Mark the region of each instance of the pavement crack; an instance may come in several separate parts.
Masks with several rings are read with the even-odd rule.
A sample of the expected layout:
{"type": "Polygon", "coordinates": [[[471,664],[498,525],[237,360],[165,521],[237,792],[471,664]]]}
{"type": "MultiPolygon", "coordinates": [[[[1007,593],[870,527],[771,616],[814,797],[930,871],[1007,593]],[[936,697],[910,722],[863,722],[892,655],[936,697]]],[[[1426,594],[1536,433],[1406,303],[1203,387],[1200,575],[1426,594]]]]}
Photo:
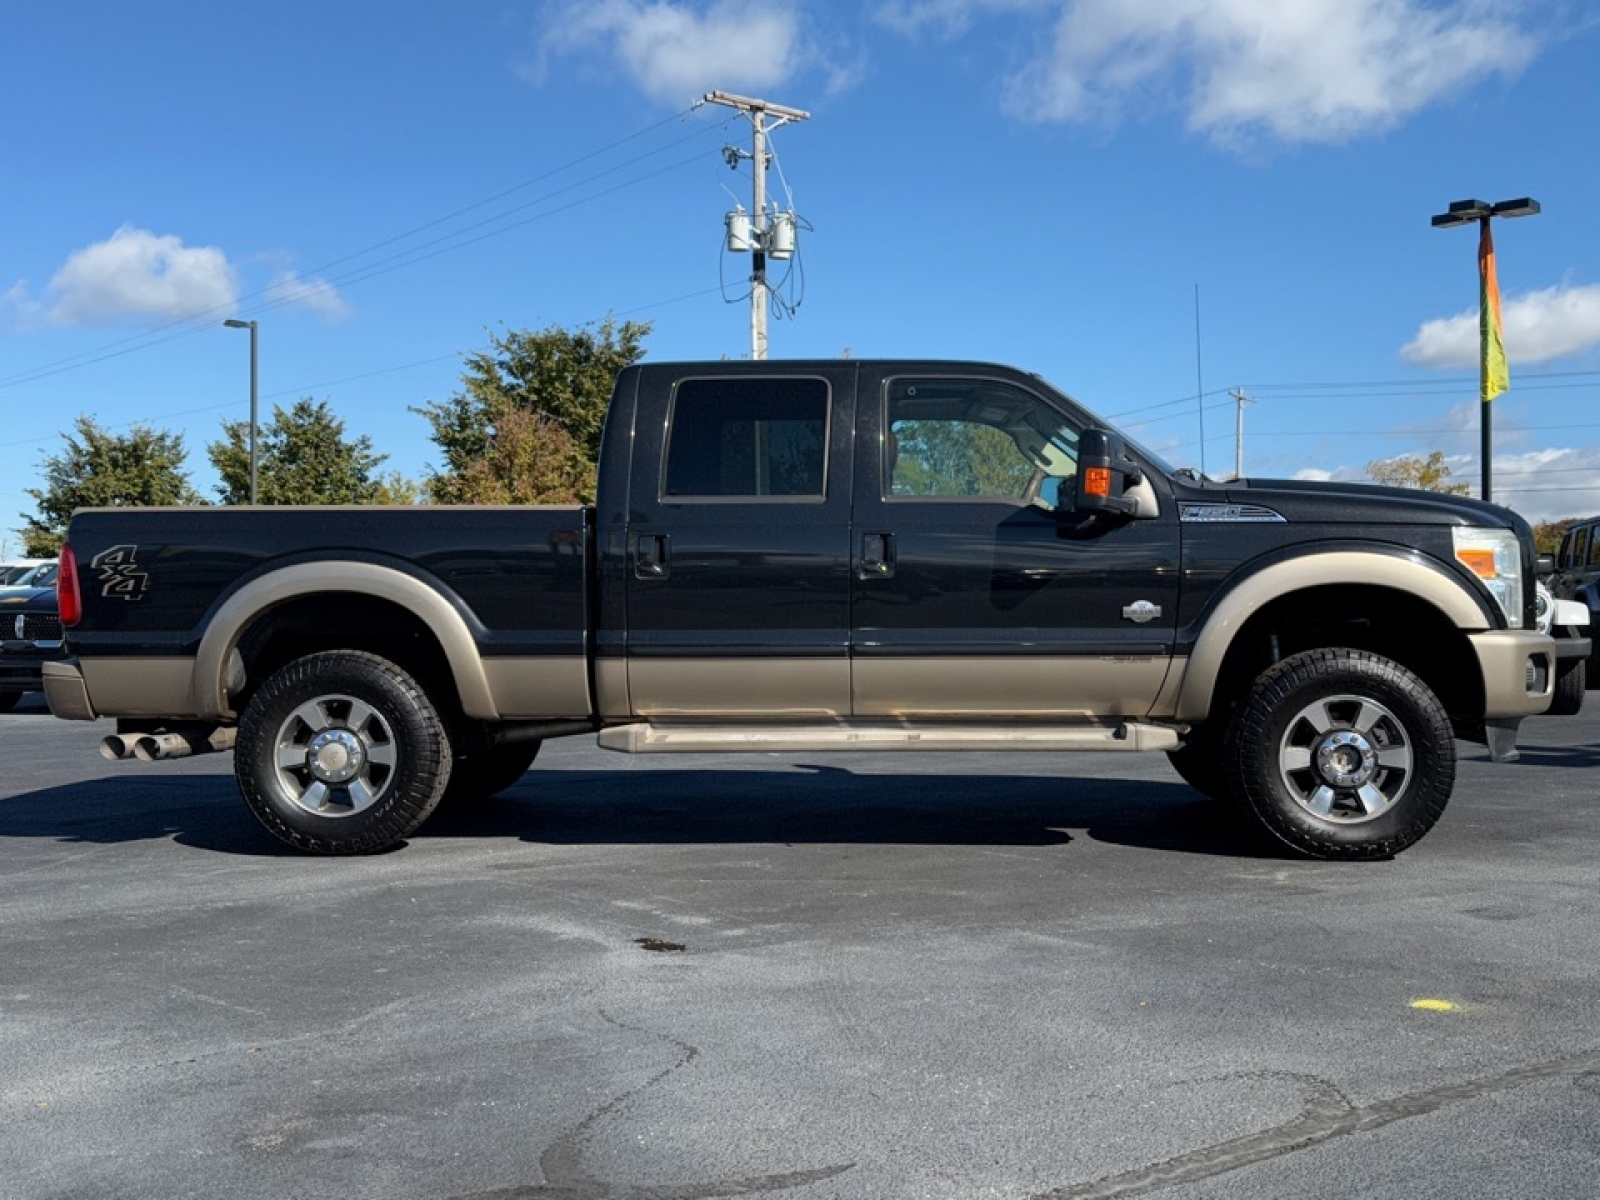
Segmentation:
{"type": "Polygon", "coordinates": [[[1323,1080],[1298,1076],[1311,1082],[1314,1091],[1299,1115],[1280,1125],[1127,1172],[1032,1195],[1028,1200],[1110,1200],[1147,1193],[1161,1188],[1213,1178],[1250,1165],[1283,1157],[1346,1135],[1367,1132],[1403,1120],[1545,1080],[1580,1077],[1600,1070],[1600,1050],[1593,1050],[1455,1084],[1425,1089],[1362,1106],[1352,1105],[1337,1088],[1323,1080]]]}
{"type": "Polygon", "coordinates": [[[664,1041],[678,1049],[678,1059],[643,1082],[600,1105],[548,1147],[540,1157],[540,1168],[546,1182],[457,1196],[453,1200],[709,1200],[782,1191],[819,1182],[851,1170],[855,1163],[784,1173],[738,1177],[674,1185],[644,1186],[613,1184],[596,1178],[582,1163],[589,1136],[598,1123],[626,1106],[635,1098],[687,1067],[700,1056],[697,1047],[669,1035],[628,1024],[599,1008],[599,1017],[614,1028],[664,1041]]]}

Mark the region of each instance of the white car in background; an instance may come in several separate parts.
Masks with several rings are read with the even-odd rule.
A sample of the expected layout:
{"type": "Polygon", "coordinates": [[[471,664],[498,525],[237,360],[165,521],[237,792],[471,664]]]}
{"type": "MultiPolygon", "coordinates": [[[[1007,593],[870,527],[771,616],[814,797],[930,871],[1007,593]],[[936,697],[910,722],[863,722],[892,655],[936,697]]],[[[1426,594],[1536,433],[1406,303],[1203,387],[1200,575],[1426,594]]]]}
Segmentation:
{"type": "Polygon", "coordinates": [[[23,585],[29,583],[37,572],[43,567],[48,565],[52,566],[56,563],[55,559],[32,558],[11,560],[0,563],[0,586],[23,585]]]}

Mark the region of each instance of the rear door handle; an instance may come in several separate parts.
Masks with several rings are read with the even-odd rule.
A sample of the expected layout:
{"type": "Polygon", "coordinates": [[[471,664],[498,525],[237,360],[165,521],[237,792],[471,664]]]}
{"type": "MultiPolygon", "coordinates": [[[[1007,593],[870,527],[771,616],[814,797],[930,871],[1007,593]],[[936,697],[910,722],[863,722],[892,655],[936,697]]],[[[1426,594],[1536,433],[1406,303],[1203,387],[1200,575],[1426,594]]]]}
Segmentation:
{"type": "Polygon", "coordinates": [[[663,579],[670,575],[669,556],[669,534],[639,534],[635,543],[634,564],[635,577],[641,579],[663,579]]]}
{"type": "Polygon", "coordinates": [[[892,577],[895,573],[895,541],[893,533],[868,533],[863,535],[858,571],[858,578],[865,579],[892,577]]]}

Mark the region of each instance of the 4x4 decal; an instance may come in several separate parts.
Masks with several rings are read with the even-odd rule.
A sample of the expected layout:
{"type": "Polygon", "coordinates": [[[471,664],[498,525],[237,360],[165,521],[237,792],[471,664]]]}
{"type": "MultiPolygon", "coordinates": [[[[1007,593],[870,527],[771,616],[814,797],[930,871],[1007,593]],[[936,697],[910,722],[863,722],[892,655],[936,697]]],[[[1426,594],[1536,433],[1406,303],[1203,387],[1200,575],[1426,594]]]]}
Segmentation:
{"type": "Polygon", "coordinates": [[[98,572],[101,582],[101,595],[108,598],[118,597],[126,601],[140,600],[149,584],[148,574],[137,562],[137,545],[123,544],[111,548],[95,556],[90,563],[91,568],[98,572]]]}

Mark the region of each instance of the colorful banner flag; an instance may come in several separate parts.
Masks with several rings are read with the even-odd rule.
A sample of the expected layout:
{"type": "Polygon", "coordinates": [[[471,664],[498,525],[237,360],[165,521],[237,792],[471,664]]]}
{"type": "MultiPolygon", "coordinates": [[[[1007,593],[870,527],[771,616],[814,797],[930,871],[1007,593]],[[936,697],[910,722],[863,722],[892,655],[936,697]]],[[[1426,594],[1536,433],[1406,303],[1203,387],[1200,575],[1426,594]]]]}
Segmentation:
{"type": "Polygon", "coordinates": [[[1479,251],[1480,285],[1480,397],[1485,404],[1509,389],[1509,370],[1502,339],[1501,307],[1489,219],[1480,221],[1481,231],[1479,251]]]}

